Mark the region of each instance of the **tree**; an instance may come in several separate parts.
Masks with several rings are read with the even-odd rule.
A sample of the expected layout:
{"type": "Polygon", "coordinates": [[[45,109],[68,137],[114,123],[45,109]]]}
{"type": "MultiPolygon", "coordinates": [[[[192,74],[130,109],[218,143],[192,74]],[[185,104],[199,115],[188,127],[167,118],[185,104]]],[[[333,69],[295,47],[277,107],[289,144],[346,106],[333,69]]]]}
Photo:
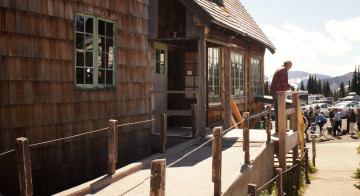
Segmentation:
{"type": "Polygon", "coordinates": [[[324,82],[323,93],[325,97],[331,97],[332,92],[331,91],[329,83],[329,81],[325,81],[327,82],[324,82]]]}
{"type": "Polygon", "coordinates": [[[338,96],[340,98],[346,97],[345,96],[345,89],[344,84],[345,83],[341,82],[340,87],[340,89],[338,93],[339,93],[338,96]]]}
{"type": "Polygon", "coordinates": [[[349,91],[352,92],[357,92],[358,86],[357,88],[358,84],[358,79],[356,67],[355,66],[355,70],[351,81],[351,89],[349,86],[349,91]]]}
{"type": "Polygon", "coordinates": [[[300,86],[300,90],[304,91],[305,89],[303,81],[301,81],[300,86]]]}
{"type": "Polygon", "coordinates": [[[319,78],[317,85],[317,93],[319,94],[323,94],[323,92],[322,89],[323,91],[321,81],[319,78]]]}

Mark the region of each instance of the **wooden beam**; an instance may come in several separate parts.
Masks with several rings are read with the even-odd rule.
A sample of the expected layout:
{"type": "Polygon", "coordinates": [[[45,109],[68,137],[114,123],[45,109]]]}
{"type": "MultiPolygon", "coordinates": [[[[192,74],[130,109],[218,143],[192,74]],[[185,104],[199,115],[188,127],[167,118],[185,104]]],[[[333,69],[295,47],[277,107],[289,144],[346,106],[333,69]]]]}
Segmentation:
{"type": "Polygon", "coordinates": [[[206,67],[206,58],[207,60],[206,53],[206,43],[204,39],[204,35],[203,33],[198,41],[198,62],[199,60],[198,67],[198,72],[199,74],[198,79],[199,81],[197,101],[197,118],[198,116],[197,125],[199,135],[205,137],[206,135],[206,120],[205,115],[206,117],[205,105],[203,105],[207,102],[206,95],[206,86],[207,82],[206,67]]]}
{"type": "Polygon", "coordinates": [[[231,96],[231,107],[233,112],[237,118],[238,121],[241,122],[243,120],[241,115],[233,98],[231,96]]]}
{"type": "Polygon", "coordinates": [[[163,113],[160,116],[160,146],[161,144],[160,148],[160,151],[161,153],[165,153],[166,149],[167,135],[167,114],[163,113]]]}
{"type": "Polygon", "coordinates": [[[165,187],[166,167],[166,159],[159,159],[151,162],[151,168],[150,187],[150,196],[165,196],[165,187]]]}
{"type": "Polygon", "coordinates": [[[286,148],[286,115],[285,98],[286,100],[285,92],[278,92],[278,123],[279,133],[278,131],[279,137],[279,159],[280,167],[285,170],[286,168],[286,153],[287,155],[286,148]]]}
{"type": "Polygon", "coordinates": [[[248,184],[248,196],[257,196],[257,188],[256,184],[248,184]]]}
{"type": "Polygon", "coordinates": [[[248,41],[246,45],[245,58],[245,94],[246,100],[245,107],[245,111],[250,112],[251,112],[251,53],[250,55],[251,49],[251,43],[249,42],[248,41]]]}
{"type": "Polygon", "coordinates": [[[159,94],[196,94],[199,92],[197,91],[150,91],[150,93],[159,94]]]}
{"type": "Polygon", "coordinates": [[[298,95],[299,94],[296,93],[292,94],[292,106],[295,110],[293,114],[292,115],[292,120],[291,127],[292,125],[291,129],[295,131],[298,131],[299,121],[298,117],[299,119],[298,112],[299,114],[298,108],[299,110],[298,104],[299,106],[299,100],[298,95]]]}
{"type": "Polygon", "coordinates": [[[221,177],[222,157],[222,127],[215,127],[213,130],[213,136],[214,138],[212,144],[212,182],[214,182],[214,195],[221,195],[221,177]]]}
{"type": "Polygon", "coordinates": [[[193,138],[197,137],[198,133],[197,124],[197,108],[196,104],[191,104],[191,108],[192,108],[191,112],[192,118],[192,136],[193,138]]]}
{"type": "Polygon", "coordinates": [[[115,174],[116,168],[116,164],[118,160],[118,136],[117,132],[118,126],[118,121],[116,120],[109,120],[110,126],[108,130],[108,174],[111,175],[115,174]]]}
{"type": "Polygon", "coordinates": [[[30,152],[29,145],[27,138],[21,137],[16,139],[16,150],[18,165],[19,175],[20,195],[26,196],[30,196],[33,195],[32,175],[31,168],[30,152]]]}
{"type": "Polygon", "coordinates": [[[276,172],[279,176],[276,180],[277,191],[277,195],[282,196],[283,194],[283,172],[282,174],[283,169],[279,168],[276,168],[276,172]]]}
{"type": "Polygon", "coordinates": [[[154,109],[153,114],[159,114],[157,115],[164,113],[168,114],[166,115],[175,116],[192,116],[191,111],[189,110],[155,110],[154,109]]]}
{"type": "Polygon", "coordinates": [[[244,161],[245,163],[250,164],[249,146],[250,141],[249,134],[249,129],[250,119],[249,112],[245,112],[243,113],[244,117],[243,136],[243,151],[245,152],[244,161]]]}
{"type": "Polygon", "coordinates": [[[225,70],[224,77],[225,89],[224,104],[224,112],[225,116],[224,121],[224,128],[227,129],[231,126],[231,119],[232,115],[231,108],[231,99],[232,101],[231,92],[231,53],[230,48],[226,47],[224,49],[224,62],[225,70]]]}

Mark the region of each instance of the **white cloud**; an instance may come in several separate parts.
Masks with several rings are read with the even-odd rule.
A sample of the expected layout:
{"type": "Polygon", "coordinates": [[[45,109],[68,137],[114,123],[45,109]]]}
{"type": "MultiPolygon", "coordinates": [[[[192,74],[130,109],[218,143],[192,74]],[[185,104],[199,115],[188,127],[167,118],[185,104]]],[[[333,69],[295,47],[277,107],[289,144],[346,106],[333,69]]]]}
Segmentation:
{"type": "Polygon", "coordinates": [[[356,57],[348,56],[349,53],[354,50],[354,42],[360,41],[360,18],[353,19],[340,21],[333,20],[325,23],[327,32],[317,32],[307,30],[297,25],[286,22],[282,28],[278,28],[268,25],[261,25],[261,28],[277,48],[276,53],[272,56],[268,51],[265,57],[265,75],[271,76],[276,68],[280,66],[285,60],[290,60],[293,62],[293,66],[292,70],[304,71],[314,73],[336,76],[344,74],[354,69],[355,62],[360,63],[360,57],[356,57]]]}

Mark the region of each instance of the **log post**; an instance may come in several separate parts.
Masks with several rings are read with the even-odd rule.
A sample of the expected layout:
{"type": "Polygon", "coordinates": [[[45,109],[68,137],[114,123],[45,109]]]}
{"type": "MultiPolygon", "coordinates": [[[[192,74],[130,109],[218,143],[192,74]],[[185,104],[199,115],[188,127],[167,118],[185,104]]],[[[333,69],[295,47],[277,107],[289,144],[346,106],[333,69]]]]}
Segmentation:
{"type": "Polygon", "coordinates": [[[244,159],[245,163],[250,164],[249,146],[250,141],[249,136],[249,122],[250,118],[249,116],[249,112],[244,112],[243,114],[244,118],[243,135],[243,150],[245,153],[244,159]]]}
{"type": "Polygon", "coordinates": [[[17,158],[19,173],[20,194],[20,195],[24,196],[33,195],[32,175],[31,168],[30,154],[28,138],[22,137],[16,139],[16,150],[17,158]]]}
{"type": "Polygon", "coordinates": [[[266,119],[266,129],[267,137],[267,141],[271,141],[271,107],[269,106],[267,106],[266,119]]]}
{"type": "Polygon", "coordinates": [[[192,119],[192,136],[193,138],[197,137],[198,133],[197,124],[197,105],[195,104],[191,104],[192,117],[191,121],[192,119]]]}
{"type": "Polygon", "coordinates": [[[296,159],[296,162],[297,166],[295,168],[295,182],[296,190],[299,190],[300,189],[301,173],[301,159],[296,159]]]}
{"type": "Polygon", "coordinates": [[[117,135],[118,121],[116,120],[110,120],[110,126],[108,130],[108,174],[110,175],[115,174],[116,166],[116,164],[118,160],[118,133],[117,135]]]}
{"type": "Polygon", "coordinates": [[[316,158],[316,148],[315,135],[312,135],[312,161],[315,168],[316,166],[315,160],[316,158]]]}
{"type": "Polygon", "coordinates": [[[293,131],[297,131],[298,129],[298,121],[299,123],[298,115],[298,111],[299,113],[298,108],[299,102],[298,93],[293,93],[292,96],[292,107],[296,110],[294,111],[296,112],[292,113],[291,118],[291,128],[293,131]]]}
{"type": "Polygon", "coordinates": [[[197,103],[197,124],[198,134],[201,136],[205,137],[206,135],[206,124],[207,120],[206,116],[207,112],[205,107],[207,102],[207,74],[206,70],[207,64],[207,58],[206,53],[207,55],[206,41],[204,37],[204,33],[203,32],[198,40],[198,85],[197,103]]]}
{"type": "Polygon", "coordinates": [[[297,164],[296,163],[297,158],[298,160],[298,153],[299,155],[298,150],[298,145],[297,145],[292,149],[293,153],[293,165],[297,164]]]}
{"type": "Polygon", "coordinates": [[[280,169],[281,167],[284,171],[286,168],[286,156],[287,152],[285,152],[286,150],[286,111],[285,92],[278,92],[278,125],[279,130],[278,134],[279,138],[279,161],[280,169]]]}
{"type": "Polygon", "coordinates": [[[223,104],[224,110],[224,129],[229,129],[227,128],[231,127],[231,119],[232,115],[231,108],[231,73],[231,52],[230,47],[223,47],[224,55],[224,73],[223,75],[224,79],[224,83],[223,88],[224,86],[225,93],[223,93],[224,97],[223,98],[224,106],[223,104]]]}
{"type": "Polygon", "coordinates": [[[212,144],[212,182],[214,182],[214,195],[221,195],[221,176],[222,156],[222,127],[215,127],[213,130],[213,136],[214,138],[212,144]]]}
{"type": "Polygon", "coordinates": [[[167,135],[167,114],[163,113],[160,116],[160,146],[161,144],[160,148],[160,151],[161,153],[165,153],[166,149],[167,135]]]}
{"type": "Polygon", "coordinates": [[[279,176],[276,180],[277,191],[277,195],[282,196],[283,194],[283,175],[282,171],[284,171],[280,168],[276,168],[276,172],[279,176]]]}
{"type": "Polygon", "coordinates": [[[310,184],[308,183],[310,183],[309,177],[309,173],[308,175],[309,171],[309,165],[308,152],[308,148],[305,148],[304,152],[305,150],[305,177],[306,183],[310,184]]]}
{"type": "Polygon", "coordinates": [[[248,184],[248,196],[257,196],[257,185],[255,184],[248,184]]]}
{"type": "Polygon", "coordinates": [[[165,196],[165,187],[166,167],[166,159],[160,159],[156,160],[153,160],[151,163],[151,168],[150,187],[150,196],[165,196]]]}

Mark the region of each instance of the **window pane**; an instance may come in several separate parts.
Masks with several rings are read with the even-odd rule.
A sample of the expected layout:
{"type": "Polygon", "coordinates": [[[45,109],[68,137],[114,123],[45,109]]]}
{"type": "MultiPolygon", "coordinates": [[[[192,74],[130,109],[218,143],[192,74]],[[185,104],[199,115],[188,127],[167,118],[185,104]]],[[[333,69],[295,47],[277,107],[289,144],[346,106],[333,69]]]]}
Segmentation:
{"type": "Polygon", "coordinates": [[[106,54],[104,53],[99,54],[102,56],[100,57],[99,55],[98,58],[101,59],[99,66],[103,68],[105,68],[106,64],[106,54]]]}
{"type": "Polygon", "coordinates": [[[84,34],[80,33],[76,33],[76,48],[79,49],[84,49],[84,34]]]}
{"type": "Polygon", "coordinates": [[[165,65],[166,64],[162,63],[160,65],[160,72],[161,74],[165,74],[165,65]]]}
{"type": "Polygon", "coordinates": [[[111,70],[106,70],[106,84],[113,84],[113,71],[111,70]]]}
{"type": "Polygon", "coordinates": [[[107,64],[108,68],[111,68],[112,70],[113,66],[114,62],[113,63],[114,56],[115,55],[111,53],[109,54],[108,55],[108,63],[107,64]]]}
{"type": "Polygon", "coordinates": [[[106,22],[106,36],[109,37],[113,37],[113,23],[106,22]]]}
{"type": "Polygon", "coordinates": [[[98,34],[104,36],[105,36],[105,21],[99,20],[98,21],[98,34]]]}
{"type": "Polygon", "coordinates": [[[84,53],[79,51],[77,51],[76,54],[76,66],[81,67],[85,66],[84,65],[84,53]]]}
{"type": "Polygon", "coordinates": [[[98,37],[98,51],[100,52],[104,52],[105,50],[105,38],[104,37],[100,37],[99,39],[98,37]]]}
{"type": "Polygon", "coordinates": [[[84,84],[84,69],[82,68],[76,68],[76,83],[79,84],[84,84]]]}
{"type": "Polygon", "coordinates": [[[87,68],[86,71],[86,76],[85,81],[86,79],[86,84],[93,84],[93,69],[87,68]]]}
{"type": "Polygon", "coordinates": [[[93,19],[91,18],[85,17],[85,32],[87,33],[91,33],[92,35],[93,31],[93,19]]]}
{"type": "Polygon", "coordinates": [[[155,73],[160,73],[160,62],[156,62],[155,73]]]}
{"type": "Polygon", "coordinates": [[[93,35],[91,35],[87,34],[86,37],[85,43],[86,45],[86,49],[91,50],[93,49],[93,35]]]}
{"type": "Polygon", "coordinates": [[[105,84],[105,70],[101,69],[99,69],[98,76],[98,80],[99,84],[105,84]]]}
{"type": "Polygon", "coordinates": [[[86,52],[86,66],[89,67],[93,67],[93,53],[91,52],[86,52]]]}
{"type": "Polygon", "coordinates": [[[109,53],[113,53],[114,52],[113,47],[113,39],[111,38],[107,38],[106,41],[106,52],[109,53]]]}
{"type": "Polygon", "coordinates": [[[156,61],[160,61],[160,50],[156,50],[156,55],[155,59],[156,61]]]}
{"type": "Polygon", "coordinates": [[[84,17],[79,15],[76,15],[75,23],[76,29],[76,31],[84,32],[84,17]]]}

